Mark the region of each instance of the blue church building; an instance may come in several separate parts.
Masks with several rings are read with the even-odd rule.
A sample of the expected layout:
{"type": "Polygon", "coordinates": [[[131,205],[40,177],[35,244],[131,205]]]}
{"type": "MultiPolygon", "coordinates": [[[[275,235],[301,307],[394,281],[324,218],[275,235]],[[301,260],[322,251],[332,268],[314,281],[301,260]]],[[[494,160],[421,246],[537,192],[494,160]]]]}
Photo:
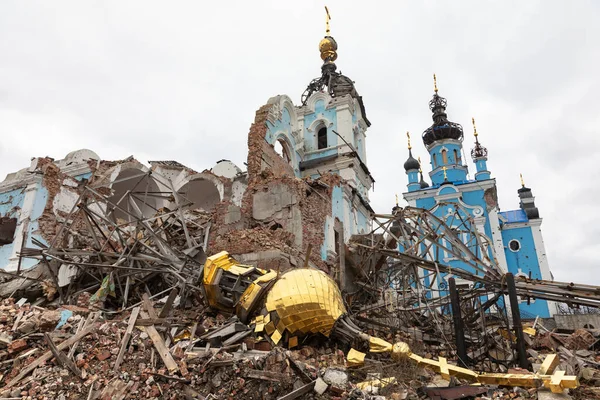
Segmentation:
{"type": "MultiPolygon", "coordinates": [[[[475,142],[470,154],[477,170],[473,179],[469,177],[467,164],[463,157],[463,129],[461,125],[449,120],[446,112],[447,100],[439,95],[437,85],[429,105],[434,123],[422,133],[423,143],[429,154],[431,169],[429,173],[430,184],[424,179],[420,161],[413,157],[409,138],[409,156],[404,165],[408,178],[407,191],[402,195],[410,206],[429,210],[452,227],[455,222],[467,220],[474,224],[476,231],[488,237],[492,243],[488,250],[500,273],[512,272],[516,278],[525,277],[534,279],[553,280],[549,267],[541,231],[541,220],[531,189],[526,187],[521,179],[522,187],[516,191],[520,200],[520,209],[501,212],[498,204],[496,182],[487,167],[488,151],[479,141],[474,119],[473,121],[475,142]],[[456,218],[458,213],[465,213],[470,215],[462,215],[456,218]]],[[[521,299],[519,306],[524,317],[550,317],[557,311],[554,302],[538,299],[521,299]]],[[[470,269],[466,263],[443,251],[431,252],[441,259],[434,260],[454,268],[470,269]]],[[[427,282],[433,289],[442,288],[439,282],[427,282]]],[[[469,237],[461,237],[462,241],[468,245],[469,237]]]]}

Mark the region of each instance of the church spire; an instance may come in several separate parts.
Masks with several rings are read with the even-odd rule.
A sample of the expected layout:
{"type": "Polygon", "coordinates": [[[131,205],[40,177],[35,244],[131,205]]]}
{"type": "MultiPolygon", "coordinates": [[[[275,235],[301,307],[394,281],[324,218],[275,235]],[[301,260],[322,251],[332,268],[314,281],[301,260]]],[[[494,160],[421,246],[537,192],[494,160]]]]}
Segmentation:
{"type": "Polygon", "coordinates": [[[407,185],[409,192],[415,191],[420,189],[420,185],[418,181],[418,171],[420,167],[420,163],[413,157],[412,152],[412,148],[410,138],[410,133],[406,131],[407,138],[408,150],[409,154],[408,158],[404,164],[404,168],[408,177],[408,185],[407,185]]]}
{"type": "Polygon", "coordinates": [[[429,107],[432,112],[432,117],[434,124],[423,132],[423,141],[426,146],[429,146],[438,140],[451,139],[462,141],[463,137],[462,125],[449,121],[446,114],[447,100],[438,94],[437,78],[434,73],[434,94],[429,103],[429,107]]]}
{"type": "Polygon", "coordinates": [[[478,139],[478,135],[475,122],[474,117],[472,117],[472,121],[474,133],[475,141],[475,147],[472,149],[471,154],[473,161],[476,162],[478,158],[487,157],[488,152],[486,148],[479,143],[478,139]]]}
{"type": "Polygon", "coordinates": [[[409,156],[405,163],[404,164],[404,168],[407,172],[411,170],[418,170],[420,167],[420,163],[413,157],[412,152],[412,148],[411,144],[410,133],[406,131],[407,138],[407,142],[408,146],[409,156]]]}
{"type": "Polygon", "coordinates": [[[337,71],[336,61],[338,56],[337,52],[338,44],[331,35],[330,30],[330,23],[331,17],[328,8],[325,6],[326,16],[326,26],[324,38],[320,41],[319,46],[320,56],[323,62],[321,69],[321,77],[312,80],[302,95],[301,100],[303,106],[306,106],[308,100],[315,92],[326,92],[333,98],[341,97],[349,95],[358,101],[362,117],[368,128],[371,124],[366,115],[366,112],[362,98],[358,93],[351,79],[337,71]]]}
{"type": "Polygon", "coordinates": [[[325,6],[326,16],[326,33],[324,38],[320,41],[319,46],[321,57],[325,64],[329,63],[333,63],[337,58],[337,44],[334,38],[330,34],[330,24],[329,22],[331,18],[327,6],[325,6]]]}
{"type": "Polygon", "coordinates": [[[430,174],[433,186],[445,183],[458,183],[467,181],[467,168],[462,159],[462,153],[463,130],[460,124],[449,121],[446,113],[447,101],[445,98],[439,95],[438,83],[436,74],[433,74],[433,83],[434,93],[432,98],[429,103],[429,107],[432,113],[433,124],[423,132],[422,137],[424,143],[430,155],[431,159],[432,170],[430,174]]]}
{"type": "Polygon", "coordinates": [[[421,189],[424,189],[429,187],[429,184],[424,180],[422,170],[422,166],[421,159],[422,158],[418,157],[419,166],[419,170],[420,180],[419,182],[421,189]]]}
{"type": "Polygon", "coordinates": [[[487,161],[488,151],[485,147],[481,145],[478,139],[479,134],[478,134],[476,126],[474,117],[472,117],[472,121],[475,140],[475,145],[471,152],[471,156],[476,166],[477,173],[476,171],[475,177],[477,181],[483,180],[490,179],[490,173],[487,169],[487,161]]]}
{"type": "Polygon", "coordinates": [[[520,201],[520,208],[524,211],[526,215],[529,220],[536,219],[540,218],[538,209],[535,204],[535,199],[532,193],[531,189],[525,186],[522,174],[520,174],[521,186],[518,190],[518,194],[520,201]]]}

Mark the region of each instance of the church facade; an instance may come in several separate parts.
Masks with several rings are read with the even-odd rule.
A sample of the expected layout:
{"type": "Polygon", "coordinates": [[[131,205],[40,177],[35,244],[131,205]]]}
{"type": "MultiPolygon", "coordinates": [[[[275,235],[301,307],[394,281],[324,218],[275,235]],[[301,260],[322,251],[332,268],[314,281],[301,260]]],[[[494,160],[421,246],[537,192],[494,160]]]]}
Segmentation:
{"type": "MultiPolygon", "coordinates": [[[[429,184],[424,178],[420,161],[413,157],[409,138],[409,156],[404,165],[408,179],[407,190],[403,196],[410,206],[431,210],[439,218],[452,228],[459,224],[475,224],[471,231],[480,233],[491,239],[488,255],[500,273],[513,273],[516,279],[520,277],[545,280],[553,280],[549,267],[541,230],[542,219],[535,204],[532,190],[523,184],[517,191],[521,206],[518,210],[501,211],[498,204],[496,182],[487,167],[488,151],[479,141],[473,119],[475,142],[471,154],[476,170],[474,179],[470,178],[463,150],[463,129],[461,125],[450,121],[446,113],[447,100],[439,95],[435,84],[435,92],[429,105],[434,123],[422,133],[422,139],[430,158],[429,184]]],[[[522,298],[519,307],[524,317],[551,317],[556,311],[556,304],[540,299],[522,298]]],[[[434,261],[472,272],[467,264],[456,258],[443,249],[432,250],[430,254],[434,261]]],[[[438,282],[426,282],[427,286],[441,290],[447,286],[446,280],[450,276],[438,277],[438,282]]],[[[467,233],[461,240],[468,245],[471,241],[467,233]]]]}

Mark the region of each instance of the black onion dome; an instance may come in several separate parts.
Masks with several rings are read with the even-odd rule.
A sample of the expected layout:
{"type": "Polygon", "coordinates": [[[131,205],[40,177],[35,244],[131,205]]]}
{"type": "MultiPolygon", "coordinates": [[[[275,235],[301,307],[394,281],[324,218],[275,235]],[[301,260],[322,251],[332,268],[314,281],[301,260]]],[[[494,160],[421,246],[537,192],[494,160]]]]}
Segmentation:
{"type": "Polygon", "coordinates": [[[436,92],[429,103],[429,107],[433,114],[432,118],[434,122],[432,126],[428,128],[424,131],[422,136],[424,144],[428,146],[434,142],[439,140],[448,139],[463,140],[463,130],[460,124],[448,121],[446,112],[447,100],[440,96],[436,92]]]}
{"type": "Polygon", "coordinates": [[[419,162],[412,156],[412,152],[409,148],[409,156],[405,163],[404,162],[404,167],[405,171],[413,170],[417,170],[421,167],[420,166],[419,162]]]}
{"type": "Polygon", "coordinates": [[[420,174],[420,180],[419,185],[420,183],[420,188],[423,189],[428,188],[430,185],[424,180],[422,172],[420,174]]]}

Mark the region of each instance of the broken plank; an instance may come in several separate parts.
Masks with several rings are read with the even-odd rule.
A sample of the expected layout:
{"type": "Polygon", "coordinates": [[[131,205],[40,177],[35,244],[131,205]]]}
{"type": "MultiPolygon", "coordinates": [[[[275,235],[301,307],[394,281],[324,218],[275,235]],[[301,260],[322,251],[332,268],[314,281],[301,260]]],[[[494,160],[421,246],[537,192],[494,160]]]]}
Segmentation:
{"type": "Polygon", "coordinates": [[[149,318],[147,319],[139,319],[135,322],[135,326],[142,326],[161,325],[167,323],[167,319],[163,318],[149,318]]]}
{"type": "Polygon", "coordinates": [[[227,346],[228,345],[234,344],[249,335],[253,332],[252,330],[248,330],[246,331],[242,331],[232,336],[228,339],[224,341],[223,340],[223,345],[227,346]]]}
{"type": "Polygon", "coordinates": [[[125,333],[123,338],[118,356],[113,369],[116,373],[122,361],[128,344],[135,326],[136,322],[138,316],[140,311],[140,306],[133,308],[129,319],[128,326],[125,333]]]}
{"type": "Polygon", "coordinates": [[[24,311],[20,311],[17,316],[15,320],[12,328],[12,332],[16,332],[16,331],[21,320],[24,314],[24,311]]]}
{"type": "Polygon", "coordinates": [[[248,369],[245,374],[245,377],[250,378],[270,381],[279,382],[285,380],[288,376],[282,373],[269,371],[248,369]]]}
{"type": "Polygon", "coordinates": [[[291,392],[284,396],[278,398],[277,400],[294,400],[300,398],[306,394],[311,392],[314,388],[316,383],[316,380],[315,380],[291,392]]]}
{"type": "MultiPolygon", "coordinates": [[[[180,370],[177,364],[174,360],[169,350],[166,346],[162,338],[154,326],[149,326],[144,328],[145,329],[152,341],[159,355],[163,361],[169,372],[172,374],[180,370]]],[[[140,314],[143,318],[149,318],[149,314],[145,311],[141,311],[140,314]]]]}
{"type": "MultiPolygon", "coordinates": [[[[48,351],[41,356],[22,370],[17,376],[7,383],[6,388],[12,387],[35,369],[53,357],[52,351],[48,351]]],[[[97,326],[93,325],[79,333],[64,341],[55,347],[59,350],[62,350],[68,347],[77,342],[84,337],[96,330],[97,326]]]]}
{"type": "Polygon", "coordinates": [[[150,318],[156,319],[158,317],[154,308],[154,306],[147,293],[142,294],[142,301],[144,308],[147,312],[150,318]]]}
{"type": "Polygon", "coordinates": [[[198,325],[198,322],[195,322],[192,327],[191,334],[187,348],[186,346],[186,351],[190,351],[193,347],[196,333],[198,325]]]}
{"type": "Polygon", "coordinates": [[[77,367],[65,354],[58,350],[56,346],[47,332],[44,335],[45,340],[49,347],[56,360],[62,365],[70,370],[79,378],[81,378],[81,371],[77,367]]]}
{"type": "Polygon", "coordinates": [[[169,314],[172,308],[174,301],[175,301],[178,294],[178,290],[177,288],[173,288],[170,293],[165,303],[158,316],[160,318],[166,318],[169,314]]]}

